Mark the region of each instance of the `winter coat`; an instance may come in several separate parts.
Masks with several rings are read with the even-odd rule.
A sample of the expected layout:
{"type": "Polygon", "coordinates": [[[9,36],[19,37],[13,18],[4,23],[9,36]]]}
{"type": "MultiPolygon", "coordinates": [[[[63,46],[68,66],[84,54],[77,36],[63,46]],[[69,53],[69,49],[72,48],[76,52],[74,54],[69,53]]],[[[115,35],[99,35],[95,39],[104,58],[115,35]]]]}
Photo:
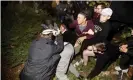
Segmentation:
{"type": "Polygon", "coordinates": [[[51,80],[52,75],[54,75],[56,68],[60,59],[60,55],[59,54],[63,49],[63,40],[61,36],[59,37],[58,35],[57,40],[57,45],[55,44],[53,40],[44,38],[40,38],[39,40],[34,40],[31,45],[29,51],[28,59],[22,71],[21,72],[20,76],[20,80],[51,80]]]}

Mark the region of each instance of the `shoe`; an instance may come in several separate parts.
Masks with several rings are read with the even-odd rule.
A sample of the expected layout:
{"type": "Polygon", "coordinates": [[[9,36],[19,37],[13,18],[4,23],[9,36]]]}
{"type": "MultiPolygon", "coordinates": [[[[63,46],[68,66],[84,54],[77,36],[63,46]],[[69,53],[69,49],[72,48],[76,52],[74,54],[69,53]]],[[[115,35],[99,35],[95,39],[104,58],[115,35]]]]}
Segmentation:
{"type": "Polygon", "coordinates": [[[117,71],[123,70],[119,67],[121,66],[116,66],[115,69],[117,71]]]}
{"type": "Polygon", "coordinates": [[[128,69],[123,69],[123,70],[118,66],[116,66],[115,69],[117,71],[121,71],[121,69],[123,73],[127,73],[128,71],[128,69]]]}
{"type": "Polygon", "coordinates": [[[122,70],[119,71],[118,80],[123,80],[123,74],[122,70]]]}

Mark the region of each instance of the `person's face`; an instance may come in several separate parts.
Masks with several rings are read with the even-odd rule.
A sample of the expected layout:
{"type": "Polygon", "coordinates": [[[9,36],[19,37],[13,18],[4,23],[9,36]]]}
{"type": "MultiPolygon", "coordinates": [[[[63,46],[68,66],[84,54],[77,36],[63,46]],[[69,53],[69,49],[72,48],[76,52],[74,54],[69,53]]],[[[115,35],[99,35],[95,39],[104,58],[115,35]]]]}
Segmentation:
{"type": "Polygon", "coordinates": [[[95,5],[94,10],[94,12],[98,13],[97,12],[97,7],[95,5]]]}
{"type": "Polygon", "coordinates": [[[109,19],[110,19],[110,16],[106,15],[100,15],[100,22],[104,23],[105,22],[109,19]]]}
{"type": "Polygon", "coordinates": [[[78,14],[77,20],[79,25],[80,24],[81,24],[85,22],[86,20],[85,16],[81,14],[78,14]]]}
{"type": "Polygon", "coordinates": [[[100,5],[98,5],[96,11],[96,13],[100,14],[102,10],[102,6],[100,5]]]}
{"type": "Polygon", "coordinates": [[[63,32],[67,29],[63,26],[65,25],[61,25],[60,27],[60,31],[63,32]]]}

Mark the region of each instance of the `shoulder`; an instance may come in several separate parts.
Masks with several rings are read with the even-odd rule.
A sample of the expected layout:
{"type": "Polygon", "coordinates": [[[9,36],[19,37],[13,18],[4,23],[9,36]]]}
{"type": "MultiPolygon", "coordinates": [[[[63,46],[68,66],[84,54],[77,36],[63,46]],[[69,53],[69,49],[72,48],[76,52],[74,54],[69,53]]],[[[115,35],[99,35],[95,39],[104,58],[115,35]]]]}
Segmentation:
{"type": "Polygon", "coordinates": [[[74,20],[73,23],[78,24],[78,21],[76,20],[74,20]]]}
{"type": "Polygon", "coordinates": [[[87,23],[93,23],[93,21],[91,20],[87,20],[87,23]]]}
{"type": "Polygon", "coordinates": [[[94,26],[93,21],[91,20],[87,20],[87,26],[94,26]]]}

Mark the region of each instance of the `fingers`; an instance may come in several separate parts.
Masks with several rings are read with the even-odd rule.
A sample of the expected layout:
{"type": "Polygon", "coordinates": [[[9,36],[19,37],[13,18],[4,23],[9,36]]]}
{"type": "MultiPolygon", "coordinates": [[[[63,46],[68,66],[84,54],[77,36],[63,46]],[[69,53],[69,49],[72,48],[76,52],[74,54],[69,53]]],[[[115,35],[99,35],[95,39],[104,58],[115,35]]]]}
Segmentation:
{"type": "Polygon", "coordinates": [[[87,34],[94,35],[94,32],[90,29],[89,28],[88,32],[83,32],[83,34],[87,34]]]}
{"type": "Polygon", "coordinates": [[[94,35],[94,33],[90,28],[88,31],[89,34],[94,35]]]}

